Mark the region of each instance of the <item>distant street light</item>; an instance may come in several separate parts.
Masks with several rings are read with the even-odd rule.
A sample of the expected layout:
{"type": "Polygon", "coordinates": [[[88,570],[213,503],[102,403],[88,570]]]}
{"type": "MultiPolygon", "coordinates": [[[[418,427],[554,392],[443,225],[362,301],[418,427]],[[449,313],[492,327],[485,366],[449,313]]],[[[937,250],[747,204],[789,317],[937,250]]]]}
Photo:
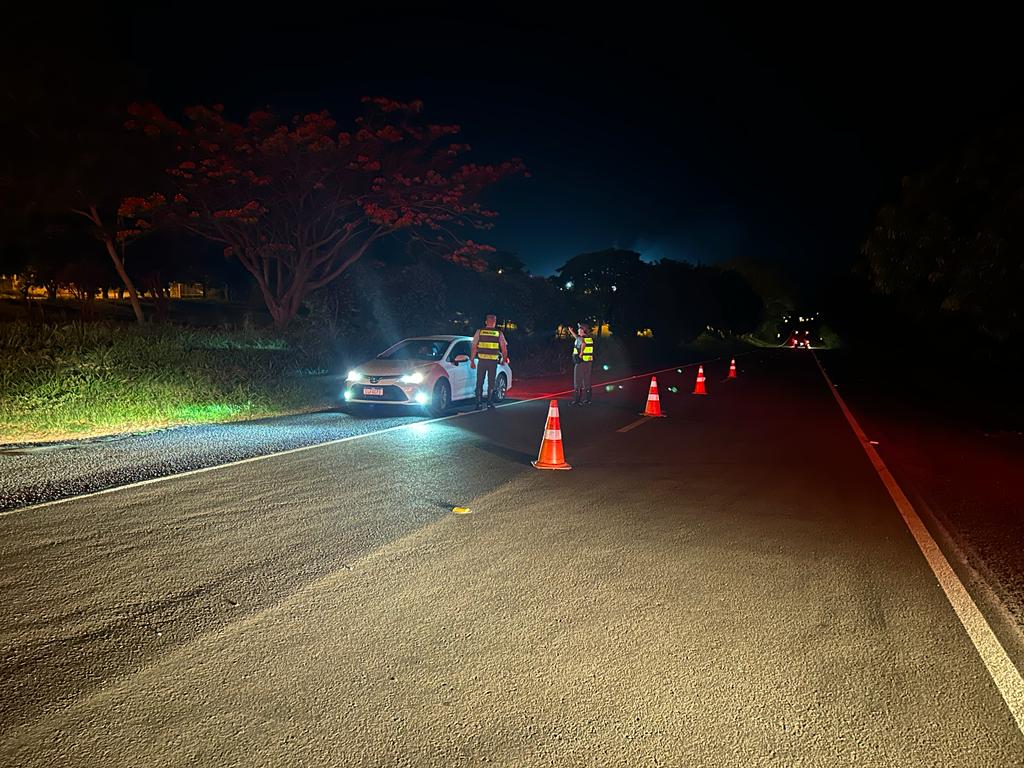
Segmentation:
{"type": "Polygon", "coordinates": [[[571,281],[567,281],[565,284],[565,288],[567,289],[571,289],[573,286],[573,282],[571,281]]]}

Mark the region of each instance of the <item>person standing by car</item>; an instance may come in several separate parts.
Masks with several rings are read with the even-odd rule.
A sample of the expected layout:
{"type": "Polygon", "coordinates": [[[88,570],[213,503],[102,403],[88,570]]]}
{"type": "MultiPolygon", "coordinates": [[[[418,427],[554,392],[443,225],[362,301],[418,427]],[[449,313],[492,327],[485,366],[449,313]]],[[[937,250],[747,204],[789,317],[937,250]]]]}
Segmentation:
{"type": "Polygon", "coordinates": [[[502,359],[507,365],[509,361],[506,341],[502,332],[496,328],[496,315],[490,314],[485,317],[485,328],[477,330],[473,337],[470,358],[470,367],[476,369],[476,411],[482,408],[482,395],[485,378],[488,384],[488,409],[495,408],[494,402],[496,387],[497,368],[502,359]]]}
{"type": "Polygon", "coordinates": [[[594,342],[590,334],[590,326],[586,323],[579,323],[578,332],[574,332],[570,325],[569,330],[574,338],[573,354],[574,370],[574,399],[572,405],[590,405],[592,401],[591,379],[594,354],[594,342]],[[585,400],[581,399],[585,396],[585,400]]]}

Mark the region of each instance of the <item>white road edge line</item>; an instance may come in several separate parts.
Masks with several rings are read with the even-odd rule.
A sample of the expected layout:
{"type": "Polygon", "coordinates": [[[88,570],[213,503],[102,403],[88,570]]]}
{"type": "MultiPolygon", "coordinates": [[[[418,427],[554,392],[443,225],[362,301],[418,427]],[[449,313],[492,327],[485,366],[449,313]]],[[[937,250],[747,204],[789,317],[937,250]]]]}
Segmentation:
{"type": "Polygon", "coordinates": [[[841,410],[891,497],[972,642],[1011,713],[1020,731],[1024,734],[1024,680],[983,615],[910,502],[839,394],[816,355],[812,352],[816,363],[841,410]]]}
{"type": "MultiPolygon", "coordinates": [[[[179,478],[191,476],[259,461],[334,445],[383,434],[420,425],[440,422],[484,412],[471,411],[456,413],[436,418],[397,425],[379,430],[368,432],[272,453],[264,454],[243,459],[135,482],[0,512],[0,517],[35,511],[88,498],[114,493],[179,478]]],[[[694,367],[710,360],[682,365],[677,365],[614,380],[596,383],[596,386],[619,383],[662,373],[666,371],[694,367]]],[[[573,389],[568,389],[496,406],[498,408],[510,407],[524,403],[553,398],[572,393],[573,389]]]]}

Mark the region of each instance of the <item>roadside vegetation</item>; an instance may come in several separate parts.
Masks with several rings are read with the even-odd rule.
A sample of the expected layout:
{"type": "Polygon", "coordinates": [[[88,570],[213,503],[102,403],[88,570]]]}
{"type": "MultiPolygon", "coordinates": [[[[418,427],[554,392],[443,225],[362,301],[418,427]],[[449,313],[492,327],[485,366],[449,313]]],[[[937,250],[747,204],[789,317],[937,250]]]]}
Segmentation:
{"type": "Polygon", "coordinates": [[[61,325],[18,322],[0,324],[0,443],[41,441],[188,424],[256,418],[329,405],[331,377],[284,337],[248,331],[77,323],[61,325]]]}

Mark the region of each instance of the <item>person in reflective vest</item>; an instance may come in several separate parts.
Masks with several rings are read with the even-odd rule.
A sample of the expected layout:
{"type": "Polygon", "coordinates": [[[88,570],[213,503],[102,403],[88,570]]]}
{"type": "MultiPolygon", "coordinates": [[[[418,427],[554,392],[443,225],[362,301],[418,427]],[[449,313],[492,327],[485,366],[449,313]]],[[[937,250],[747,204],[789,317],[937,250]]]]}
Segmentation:
{"type": "Polygon", "coordinates": [[[506,341],[502,332],[496,328],[496,315],[490,314],[485,317],[486,327],[476,331],[473,337],[470,358],[470,367],[476,369],[476,411],[482,408],[482,396],[485,379],[488,387],[488,409],[493,409],[496,389],[497,367],[503,360],[507,365],[509,361],[506,341]]]}
{"type": "Polygon", "coordinates": [[[573,332],[571,326],[569,330],[574,338],[573,356],[574,368],[574,396],[573,405],[590,405],[592,401],[591,379],[594,356],[594,341],[590,334],[590,325],[581,322],[578,326],[578,332],[573,332]]]}

